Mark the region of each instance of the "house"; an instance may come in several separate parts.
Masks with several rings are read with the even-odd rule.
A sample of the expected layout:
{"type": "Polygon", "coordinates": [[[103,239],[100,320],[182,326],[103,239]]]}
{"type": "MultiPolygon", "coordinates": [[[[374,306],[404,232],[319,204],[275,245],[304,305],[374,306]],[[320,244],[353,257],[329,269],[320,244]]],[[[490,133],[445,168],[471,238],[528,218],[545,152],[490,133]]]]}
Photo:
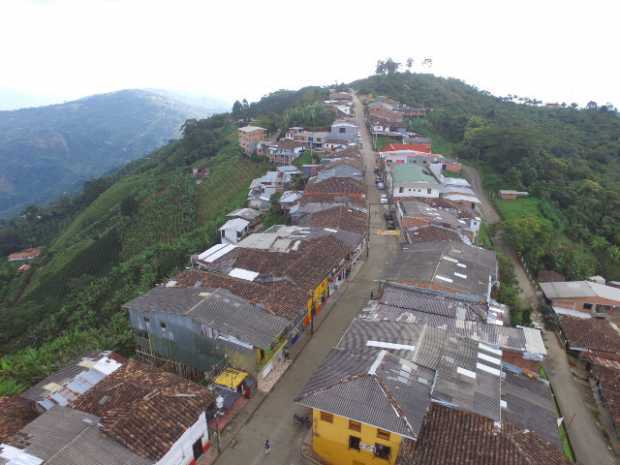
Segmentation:
{"type": "Polygon", "coordinates": [[[330,135],[329,137],[333,140],[340,140],[349,143],[356,142],[359,137],[359,129],[356,123],[344,120],[337,120],[332,123],[330,130],[330,135]]]}
{"type": "MultiPolygon", "coordinates": [[[[286,332],[290,322],[286,319],[272,314],[225,289],[164,287],[158,287],[124,305],[128,311],[130,324],[134,331],[140,352],[148,355],[150,349],[153,356],[179,362],[199,372],[207,371],[225,360],[233,367],[257,375],[270,363],[285,341],[286,332]]],[[[239,267],[231,270],[231,276],[251,281],[257,274],[239,267]]]]}
{"type": "Polygon", "coordinates": [[[424,202],[417,200],[400,199],[396,206],[397,216],[401,231],[401,236],[411,243],[432,240],[461,240],[470,245],[474,242],[480,227],[480,218],[461,219],[451,210],[433,207],[424,202]]]}
{"type": "Polygon", "coordinates": [[[239,218],[248,221],[250,227],[253,227],[260,222],[260,217],[261,213],[258,210],[250,208],[242,208],[233,211],[227,214],[225,218],[232,219],[239,218]]]}
{"type": "Polygon", "coordinates": [[[559,315],[559,323],[562,337],[568,350],[578,353],[594,353],[606,358],[616,358],[620,353],[620,336],[616,330],[607,319],[592,318],[585,319],[571,316],[559,315]]]}
{"type": "Polygon", "coordinates": [[[221,243],[228,243],[235,244],[249,234],[249,230],[250,222],[240,218],[235,218],[229,220],[218,229],[218,235],[221,243]]]}
{"type": "Polygon", "coordinates": [[[459,185],[449,180],[456,178],[443,178],[443,185],[441,190],[440,197],[443,201],[446,204],[461,211],[469,210],[472,212],[476,212],[481,202],[475,192],[469,186],[459,185]]]}
{"type": "Polygon", "coordinates": [[[426,138],[417,138],[413,143],[405,144],[399,144],[395,143],[389,144],[385,147],[383,149],[384,152],[404,150],[409,150],[421,152],[432,153],[431,140],[426,138]]]}
{"type": "Polygon", "coordinates": [[[607,411],[611,419],[613,426],[617,432],[620,428],[620,390],[617,389],[620,384],[620,362],[600,357],[595,355],[587,354],[587,359],[590,366],[589,374],[595,385],[596,392],[607,411]]]}
{"type": "Polygon", "coordinates": [[[349,177],[339,177],[336,176],[323,180],[316,178],[311,178],[306,185],[304,192],[304,198],[323,199],[338,197],[354,199],[361,201],[365,201],[366,195],[366,185],[362,182],[349,177]]]}
{"type": "Polygon", "coordinates": [[[58,371],[50,375],[21,394],[22,397],[32,402],[38,412],[45,412],[57,406],[65,406],[92,388],[108,376],[122,367],[126,360],[114,352],[104,351],[85,355],[76,359],[58,371]]]}
{"type": "Polygon", "coordinates": [[[379,158],[383,161],[385,166],[389,166],[393,164],[420,164],[429,165],[435,163],[442,163],[444,159],[443,155],[435,154],[412,150],[394,150],[388,151],[379,152],[379,158]]]}
{"type": "Polygon", "coordinates": [[[620,289],[607,285],[589,281],[572,281],[568,282],[552,282],[540,283],[540,286],[546,299],[553,308],[556,314],[572,316],[577,318],[606,317],[620,312],[620,289]]]}
{"type": "Polygon", "coordinates": [[[213,402],[213,396],[207,388],[190,382],[177,376],[130,359],[127,363],[66,405],[56,405],[22,428],[9,443],[0,446],[0,463],[17,464],[76,465],[144,465],[161,464],[188,465],[195,462],[210,446],[205,411],[213,402]]]}
{"type": "Polygon", "coordinates": [[[273,163],[277,165],[288,165],[291,163],[301,155],[305,147],[305,143],[287,139],[284,139],[274,143],[267,143],[261,144],[260,153],[258,154],[265,156],[273,163]]]}
{"type": "Polygon", "coordinates": [[[206,165],[202,167],[196,167],[192,168],[192,177],[201,179],[204,178],[208,177],[209,173],[209,169],[206,165]]]}
{"type": "Polygon", "coordinates": [[[300,143],[301,143],[306,147],[319,149],[323,147],[323,143],[329,138],[331,138],[331,130],[326,128],[322,128],[306,129],[302,127],[290,127],[285,134],[285,139],[300,143]]]}
{"type": "Polygon", "coordinates": [[[43,250],[39,247],[35,248],[31,248],[25,249],[21,251],[13,253],[8,256],[8,262],[26,261],[33,260],[41,255],[42,251],[43,250]]]}
{"type": "Polygon", "coordinates": [[[355,354],[339,349],[332,349],[295,400],[299,404],[313,410],[312,450],[326,463],[353,463],[366,464],[385,463],[394,464],[403,439],[415,440],[419,435],[424,415],[430,404],[430,394],[434,371],[384,351],[371,354],[355,354]]]}
{"type": "Polygon", "coordinates": [[[347,162],[343,161],[339,162],[334,162],[324,166],[315,178],[311,178],[309,182],[320,182],[335,177],[341,177],[343,178],[348,177],[362,182],[365,174],[361,168],[361,164],[356,161],[347,162]]]}
{"type": "Polygon", "coordinates": [[[465,464],[492,465],[518,464],[523,465],[568,465],[572,463],[565,456],[561,449],[550,443],[538,433],[527,428],[518,426],[508,420],[502,420],[500,425],[481,415],[469,412],[457,410],[438,404],[433,404],[425,416],[417,442],[406,441],[401,448],[396,465],[461,465],[465,464]]]}
{"type": "Polygon", "coordinates": [[[197,268],[229,275],[236,267],[251,272],[255,282],[267,284],[286,280],[303,290],[306,300],[306,311],[295,316],[294,327],[301,333],[310,325],[316,315],[320,312],[327,297],[346,279],[351,267],[350,259],[354,248],[351,244],[361,239],[350,233],[324,230],[320,231],[278,230],[285,227],[280,226],[262,235],[252,234],[237,245],[215,246],[192,259],[197,268]]]}
{"type": "Polygon", "coordinates": [[[504,200],[514,200],[521,197],[526,197],[530,194],[529,193],[524,191],[508,190],[500,190],[499,193],[500,198],[504,200]]]}
{"type": "Polygon", "coordinates": [[[431,170],[423,166],[415,164],[397,164],[390,167],[387,176],[387,184],[391,194],[394,199],[409,198],[438,198],[441,190],[441,186],[440,182],[431,170]]]}
{"type": "Polygon", "coordinates": [[[245,126],[238,129],[239,143],[246,155],[252,155],[256,150],[258,143],[266,138],[267,134],[267,130],[263,128],[255,126],[245,126]]]}
{"type": "Polygon", "coordinates": [[[303,191],[285,191],[280,198],[279,203],[282,209],[288,211],[296,205],[297,205],[299,201],[303,195],[303,191]]]}
{"type": "Polygon", "coordinates": [[[495,252],[478,247],[471,246],[459,241],[430,241],[403,245],[400,252],[392,261],[385,273],[386,281],[402,283],[418,287],[443,291],[476,300],[482,303],[489,303],[491,298],[491,292],[498,283],[498,266],[495,252]]]}

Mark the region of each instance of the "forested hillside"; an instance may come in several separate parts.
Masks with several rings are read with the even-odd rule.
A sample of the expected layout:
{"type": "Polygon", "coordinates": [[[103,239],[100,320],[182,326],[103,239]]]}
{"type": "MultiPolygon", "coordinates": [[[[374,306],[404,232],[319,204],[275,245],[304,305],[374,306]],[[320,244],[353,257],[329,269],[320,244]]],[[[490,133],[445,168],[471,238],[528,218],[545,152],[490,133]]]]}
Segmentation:
{"type": "Polygon", "coordinates": [[[505,233],[525,259],[532,271],[551,269],[563,273],[568,279],[578,279],[598,273],[609,279],[620,280],[620,118],[613,107],[597,105],[592,101],[585,110],[574,104],[545,107],[533,99],[512,96],[497,97],[454,79],[445,79],[426,74],[396,73],[391,75],[377,75],[351,84],[360,92],[390,96],[410,105],[432,108],[427,118],[410,121],[411,129],[433,137],[434,152],[444,151],[480,168],[487,188],[491,193],[501,189],[528,190],[534,198],[513,203],[497,202],[504,219],[505,233]]]}
{"type": "Polygon", "coordinates": [[[187,105],[161,93],[139,90],[128,90],[98,95],[62,104],[11,111],[0,111],[0,215],[5,217],[18,212],[25,206],[32,203],[45,203],[65,193],[78,191],[84,181],[100,176],[131,161],[142,157],[147,153],[178,137],[180,127],[187,118],[208,115],[208,110],[187,105]]]}
{"type": "MultiPolygon", "coordinates": [[[[217,227],[223,223],[225,214],[244,204],[251,180],[265,173],[269,167],[266,163],[244,157],[238,144],[236,119],[226,114],[199,120],[188,120],[183,127],[183,137],[163,147],[141,160],[133,162],[114,174],[88,183],[80,195],[64,198],[46,207],[28,209],[25,215],[6,222],[0,229],[0,253],[4,255],[25,244],[44,245],[44,254],[26,273],[19,273],[15,264],[0,261],[0,355],[0,394],[19,391],[77,354],[89,349],[109,347],[127,354],[133,350],[133,341],[128,329],[127,316],[121,305],[165,280],[187,265],[191,254],[205,249],[215,242],[217,227]],[[198,181],[191,175],[193,167],[209,168],[209,176],[198,181]]],[[[280,119],[286,111],[300,105],[311,105],[324,94],[312,88],[295,91],[281,91],[254,104],[253,116],[280,119]],[[279,103],[284,92],[287,97],[287,105],[279,103]]]]}

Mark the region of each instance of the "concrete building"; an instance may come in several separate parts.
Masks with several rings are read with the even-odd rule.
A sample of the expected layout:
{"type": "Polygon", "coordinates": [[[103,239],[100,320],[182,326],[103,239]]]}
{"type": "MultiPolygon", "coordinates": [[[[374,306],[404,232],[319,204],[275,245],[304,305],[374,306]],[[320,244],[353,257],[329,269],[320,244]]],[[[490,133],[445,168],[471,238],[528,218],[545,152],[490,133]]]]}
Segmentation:
{"type": "Polygon", "coordinates": [[[432,171],[425,167],[415,164],[404,164],[402,165],[393,165],[388,171],[387,180],[391,195],[394,199],[407,198],[427,198],[431,199],[439,197],[441,190],[441,184],[432,171]]]}
{"type": "Polygon", "coordinates": [[[252,155],[256,150],[257,146],[259,142],[266,139],[267,130],[263,128],[255,126],[246,126],[238,129],[239,138],[239,143],[246,155],[252,155]]]}
{"type": "Polygon", "coordinates": [[[235,244],[249,234],[250,222],[247,220],[240,218],[235,218],[229,220],[218,229],[218,235],[221,243],[235,244]]]}

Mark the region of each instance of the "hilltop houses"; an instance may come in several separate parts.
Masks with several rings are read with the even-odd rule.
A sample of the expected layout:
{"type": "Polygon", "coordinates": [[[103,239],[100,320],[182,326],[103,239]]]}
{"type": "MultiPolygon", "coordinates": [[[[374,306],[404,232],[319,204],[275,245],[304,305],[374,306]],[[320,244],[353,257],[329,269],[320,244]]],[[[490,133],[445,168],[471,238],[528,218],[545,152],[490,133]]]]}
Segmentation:
{"type": "Polygon", "coordinates": [[[246,126],[239,128],[238,132],[239,138],[239,143],[246,155],[252,155],[256,150],[260,142],[266,139],[267,130],[263,128],[255,126],[246,126]]]}

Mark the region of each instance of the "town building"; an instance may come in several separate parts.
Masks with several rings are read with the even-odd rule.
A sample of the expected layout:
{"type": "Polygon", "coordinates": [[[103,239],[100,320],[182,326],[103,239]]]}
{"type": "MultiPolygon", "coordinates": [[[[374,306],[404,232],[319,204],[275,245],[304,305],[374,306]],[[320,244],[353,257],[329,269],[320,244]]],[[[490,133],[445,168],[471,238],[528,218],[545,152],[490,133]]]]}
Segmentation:
{"type": "Polygon", "coordinates": [[[227,221],[218,230],[219,239],[221,243],[228,243],[235,244],[241,240],[249,234],[250,226],[250,221],[240,218],[235,218],[227,221]]]}
{"type": "MultiPolygon", "coordinates": [[[[138,351],[145,356],[178,362],[199,372],[207,372],[225,360],[234,368],[246,371],[256,376],[268,365],[279,352],[286,339],[286,332],[291,323],[286,319],[272,314],[264,309],[225,289],[165,287],[157,287],[123,306],[128,310],[130,324],[135,332],[138,351]]],[[[251,281],[256,277],[256,273],[234,267],[229,276],[251,281]]]]}
{"type": "Polygon", "coordinates": [[[134,360],[130,360],[66,404],[57,404],[24,426],[5,443],[0,444],[0,463],[11,465],[94,465],[192,465],[210,446],[205,412],[214,402],[213,396],[207,388],[190,382],[182,378],[134,360]]]}
{"type": "Polygon", "coordinates": [[[500,190],[499,193],[500,198],[504,200],[514,200],[521,197],[526,197],[530,194],[529,193],[525,191],[507,190],[500,190]]]}
{"type": "Polygon", "coordinates": [[[330,138],[333,140],[340,140],[349,143],[356,142],[359,138],[359,130],[358,125],[350,121],[344,120],[337,120],[332,123],[330,130],[330,138]]]}
{"type": "Polygon", "coordinates": [[[620,289],[600,283],[589,281],[572,281],[568,282],[553,282],[539,283],[545,297],[553,308],[556,314],[571,316],[579,318],[602,317],[606,317],[620,312],[620,289]]]}
{"type": "Polygon", "coordinates": [[[403,245],[400,252],[388,267],[385,275],[387,281],[411,285],[417,287],[439,290],[477,300],[483,303],[490,303],[492,290],[498,283],[498,266],[495,252],[478,247],[472,246],[459,241],[430,241],[403,245]]]}
{"type": "Polygon", "coordinates": [[[245,126],[238,129],[239,143],[246,155],[250,155],[254,154],[259,143],[260,142],[266,139],[267,134],[267,130],[263,128],[255,126],[245,126]]]}
{"type": "Polygon", "coordinates": [[[394,199],[409,198],[438,198],[441,191],[441,185],[440,181],[432,171],[424,166],[413,164],[395,164],[390,167],[387,176],[387,183],[391,194],[394,199]]]}

